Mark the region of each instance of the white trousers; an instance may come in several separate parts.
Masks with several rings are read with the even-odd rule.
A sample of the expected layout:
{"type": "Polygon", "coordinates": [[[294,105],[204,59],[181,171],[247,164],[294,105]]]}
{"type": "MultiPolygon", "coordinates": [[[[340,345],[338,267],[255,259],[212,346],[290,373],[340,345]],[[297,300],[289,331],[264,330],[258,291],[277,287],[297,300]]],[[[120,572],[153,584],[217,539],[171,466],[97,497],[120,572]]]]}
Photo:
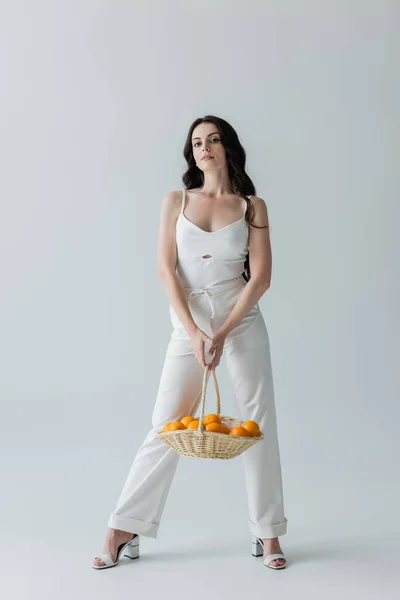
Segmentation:
{"type": "MultiPolygon", "coordinates": [[[[226,338],[223,352],[233,387],[237,411],[237,419],[257,421],[264,435],[264,439],[243,452],[240,457],[243,462],[249,510],[248,520],[250,532],[260,538],[272,538],[286,534],[287,520],[284,515],[281,468],[278,441],[273,382],[268,332],[262,314],[257,303],[226,338]]],[[[181,455],[155,436],[167,422],[180,420],[184,415],[196,415],[200,404],[204,370],[196,358],[187,333],[170,304],[170,315],[173,328],[167,349],[152,417],[152,426],[136,455],[114,510],[109,517],[108,526],[114,528],[156,538],[166,499],[181,455]]],[[[197,325],[211,337],[223,323],[235,305],[247,282],[241,276],[228,282],[200,290],[191,288],[184,288],[192,316],[197,325]]],[[[213,355],[208,354],[209,344],[205,344],[205,361],[210,364],[213,355]]],[[[212,381],[208,383],[207,392],[212,385],[212,381]]]]}

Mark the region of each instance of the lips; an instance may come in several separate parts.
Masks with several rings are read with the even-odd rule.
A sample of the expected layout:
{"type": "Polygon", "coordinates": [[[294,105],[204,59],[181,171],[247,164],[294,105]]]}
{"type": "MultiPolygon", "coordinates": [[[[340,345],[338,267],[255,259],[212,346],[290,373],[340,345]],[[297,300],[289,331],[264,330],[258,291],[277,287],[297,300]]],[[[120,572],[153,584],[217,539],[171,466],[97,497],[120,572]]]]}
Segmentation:
{"type": "Polygon", "coordinates": [[[206,156],[201,159],[203,160],[209,160],[215,158],[210,156],[206,156]]]}

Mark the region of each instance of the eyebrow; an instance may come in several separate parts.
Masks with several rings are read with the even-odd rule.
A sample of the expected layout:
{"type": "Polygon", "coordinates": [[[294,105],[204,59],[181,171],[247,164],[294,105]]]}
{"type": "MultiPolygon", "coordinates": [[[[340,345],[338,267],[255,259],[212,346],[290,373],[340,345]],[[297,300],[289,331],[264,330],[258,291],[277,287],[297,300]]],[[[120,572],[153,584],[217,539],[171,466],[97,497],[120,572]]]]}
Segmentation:
{"type": "MultiPolygon", "coordinates": [[[[217,131],[213,132],[207,135],[210,136],[216,134],[220,134],[218,133],[220,132],[217,131]]],[[[196,137],[192,138],[192,141],[196,139],[202,139],[199,137],[196,137]]]]}

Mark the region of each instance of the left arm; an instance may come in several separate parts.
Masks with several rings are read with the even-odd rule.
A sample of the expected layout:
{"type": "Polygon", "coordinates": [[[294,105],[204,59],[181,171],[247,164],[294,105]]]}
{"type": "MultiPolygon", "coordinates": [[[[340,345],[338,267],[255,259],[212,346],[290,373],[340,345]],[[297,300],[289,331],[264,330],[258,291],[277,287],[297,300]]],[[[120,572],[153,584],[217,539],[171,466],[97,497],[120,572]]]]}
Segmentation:
{"type": "MultiPolygon", "coordinates": [[[[251,272],[251,276],[233,309],[217,333],[213,337],[214,342],[209,351],[210,354],[216,352],[215,356],[210,364],[210,370],[219,364],[219,360],[222,354],[224,341],[227,335],[237,326],[270,286],[272,266],[272,255],[269,231],[269,227],[258,228],[250,226],[249,237],[249,263],[251,272]]],[[[254,206],[254,213],[253,224],[260,226],[269,225],[268,212],[267,207],[263,199],[253,195],[252,199],[254,206]]]]}

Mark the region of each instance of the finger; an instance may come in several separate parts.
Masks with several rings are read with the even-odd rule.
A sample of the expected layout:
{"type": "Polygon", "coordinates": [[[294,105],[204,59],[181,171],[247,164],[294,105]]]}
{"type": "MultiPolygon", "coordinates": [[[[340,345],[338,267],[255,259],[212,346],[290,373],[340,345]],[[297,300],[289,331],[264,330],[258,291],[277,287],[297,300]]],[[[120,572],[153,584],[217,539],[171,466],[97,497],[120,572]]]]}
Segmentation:
{"type": "Polygon", "coordinates": [[[203,339],[201,342],[201,357],[203,369],[206,365],[205,354],[205,343],[203,339]]]}
{"type": "Polygon", "coordinates": [[[217,367],[219,365],[222,352],[218,352],[220,353],[217,353],[213,360],[214,367],[217,367]]]}
{"type": "Polygon", "coordinates": [[[217,351],[212,361],[212,363],[214,368],[219,365],[221,355],[221,351],[217,350],[217,351]]]}

